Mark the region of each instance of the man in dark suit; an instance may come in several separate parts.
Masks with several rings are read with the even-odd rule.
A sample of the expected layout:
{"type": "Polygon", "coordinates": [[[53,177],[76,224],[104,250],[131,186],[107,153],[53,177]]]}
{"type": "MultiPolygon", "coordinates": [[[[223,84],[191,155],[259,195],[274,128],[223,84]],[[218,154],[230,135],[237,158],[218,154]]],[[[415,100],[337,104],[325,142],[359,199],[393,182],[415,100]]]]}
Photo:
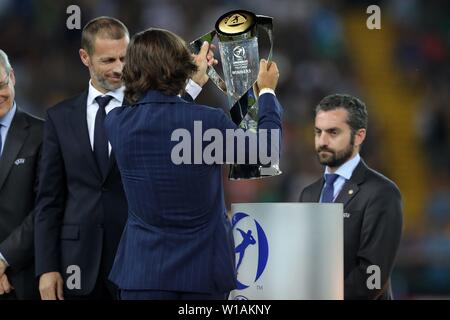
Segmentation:
{"type": "Polygon", "coordinates": [[[334,94],[324,98],[316,108],[315,127],[315,144],[320,164],[327,166],[323,177],[303,190],[300,196],[300,202],[335,202],[344,204],[344,299],[392,299],[390,279],[402,232],[402,208],[400,191],[392,181],[368,167],[358,154],[366,135],[368,116],[366,106],[361,100],[348,95],[334,94]]]}
{"type": "MultiPolygon", "coordinates": [[[[204,106],[186,101],[179,96],[187,79],[196,69],[192,63],[189,52],[181,39],[169,31],[156,29],[149,29],[134,36],[129,47],[124,71],[125,93],[133,105],[115,110],[108,115],[105,126],[115,153],[129,203],[129,215],[110,277],[120,287],[122,299],[169,299],[173,300],[206,299],[224,299],[236,283],[234,244],[230,224],[227,218],[223,192],[222,165],[226,159],[233,163],[235,158],[227,155],[228,149],[218,141],[225,142],[228,131],[235,132],[236,126],[221,109],[204,106]],[[202,126],[205,133],[216,134],[214,140],[218,145],[215,154],[219,159],[211,163],[205,159],[201,140],[192,141],[190,137],[201,139],[202,132],[198,132],[198,125],[202,126]],[[186,149],[177,151],[178,132],[185,137],[186,149]],[[179,164],[178,158],[182,152],[184,160],[179,164]]],[[[281,117],[282,109],[274,93],[278,78],[277,64],[261,61],[257,85],[260,90],[259,101],[259,129],[281,131],[281,117]]],[[[208,43],[204,43],[199,55],[199,67],[205,73],[207,65],[208,43]]],[[[270,151],[278,152],[279,148],[275,145],[270,151]]],[[[245,158],[249,159],[249,150],[247,146],[245,158]]]]}
{"type": "Polygon", "coordinates": [[[0,299],[38,299],[37,285],[34,275],[34,238],[33,212],[38,181],[38,169],[41,149],[43,130],[43,121],[36,118],[20,110],[15,103],[15,76],[5,52],[0,49],[0,299]]]}
{"type": "MultiPolygon", "coordinates": [[[[60,103],[48,110],[44,135],[42,169],[42,182],[39,189],[35,222],[36,258],[36,272],[40,279],[39,286],[42,299],[61,299],[65,296],[72,299],[115,299],[117,295],[116,287],[107,279],[125,223],[127,215],[127,203],[115,158],[104,132],[103,123],[105,116],[112,110],[125,104],[122,80],[122,70],[129,39],[128,31],[121,21],[108,17],[100,17],[89,22],[83,29],[80,56],[83,63],[89,69],[90,75],[89,89],[80,95],[60,103]]],[[[195,77],[187,84],[187,90],[194,99],[204,84],[195,77]]]]}
{"type": "Polygon", "coordinates": [[[128,30],[120,21],[107,17],[100,17],[89,22],[83,29],[80,53],[80,57],[84,65],[90,70],[89,89],[80,95],[62,102],[47,111],[42,155],[41,180],[38,195],[35,222],[35,240],[36,274],[39,278],[39,288],[42,299],[84,298],[101,299],[114,299],[116,295],[115,288],[107,279],[126,218],[127,204],[123,191],[120,174],[103,132],[102,123],[105,114],[123,104],[123,92],[121,74],[129,38],[128,30]]]}

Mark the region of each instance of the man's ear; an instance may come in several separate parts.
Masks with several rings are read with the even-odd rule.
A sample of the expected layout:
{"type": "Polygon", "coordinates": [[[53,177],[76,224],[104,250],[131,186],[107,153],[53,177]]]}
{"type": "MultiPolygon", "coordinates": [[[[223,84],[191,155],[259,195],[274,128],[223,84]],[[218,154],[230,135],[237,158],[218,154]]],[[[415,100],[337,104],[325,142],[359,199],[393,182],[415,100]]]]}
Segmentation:
{"type": "Polygon", "coordinates": [[[89,67],[91,63],[90,64],[90,59],[89,55],[86,50],[82,49],[80,49],[79,52],[80,57],[83,64],[87,67],[89,67]]]}
{"type": "Polygon", "coordinates": [[[365,140],[366,134],[366,129],[361,128],[363,129],[357,129],[355,136],[355,145],[359,147],[360,147],[364,140],[365,140]]]}

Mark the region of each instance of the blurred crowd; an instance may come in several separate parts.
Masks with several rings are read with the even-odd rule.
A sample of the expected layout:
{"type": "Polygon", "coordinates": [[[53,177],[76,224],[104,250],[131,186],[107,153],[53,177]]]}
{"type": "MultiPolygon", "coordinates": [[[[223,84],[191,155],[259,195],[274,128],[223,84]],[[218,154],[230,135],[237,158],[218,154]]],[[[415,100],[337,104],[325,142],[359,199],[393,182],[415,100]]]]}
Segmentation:
{"type": "MultiPolygon", "coordinates": [[[[8,53],[16,74],[16,93],[18,105],[32,113],[43,117],[47,108],[62,100],[77,94],[87,87],[88,71],[80,62],[78,54],[81,30],[67,30],[66,25],[66,8],[73,3],[81,7],[83,25],[93,17],[104,15],[115,16],[125,23],[132,34],[148,27],[159,27],[171,30],[189,41],[211,30],[217,18],[229,10],[239,8],[275,17],[274,28],[274,57],[280,68],[280,82],[277,94],[285,109],[283,141],[283,153],[281,167],[283,174],[275,178],[252,181],[226,182],[226,200],[228,205],[235,202],[296,202],[303,187],[319,178],[323,170],[316,159],[313,132],[314,106],[325,96],[332,93],[349,93],[365,100],[365,89],[357,80],[357,71],[351,60],[343,21],[346,10],[355,9],[356,1],[339,2],[303,0],[216,1],[134,0],[55,1],[49,0],[0,0],[0,47],[8,53]]],[[[424,93],[420,110],[417,114],[417,135],[426,156],[428,194],[423,217],[424,222],[418,233],[404,235],[393,280],[394,293],[397,298],[411,298],[436,295],[450,297],[450,105],[450,58],[450,12],[446,1],[399,1],[378,2],[382,10],[382,19],[389,19],[394,23],[397,40],[393,58],[400,67],[404,81],[412,87],[420,87],[424,93]]],[[[371,118],[367,140],[362,151],[362,156],[370,166],[388,175],[377,134],[377,123],[371,118]]],[[[209,82],[198,99],[201,103],[226,108],[228,99],[209,82]]],[[[260,32],[261,57],[267,55],[268,43],[265,34],[260,32]]],[[[364,16],[367,5],[360,8],[364,16]]],[[[375,106],[368,105],[369,111],[375,106]]]]}
{"type": "Polygon", "coordinates": [[[395,276],[398,284],[397,289],[400,295],[430,296],[428,295],[450,297],[450,108],[449,104],[450,100],[450,8],[448,3],[444,1],[427,2],[417,1],[395,1],[390,7],[392,18],[395,24],[398,40],[394,57],[401,70],[404,81],[424,92],[419,111],[416,115],[416,132],[425,156],[427,180],[423,182],[427,191],[422,227],[413,234],[404,234],[395,276]]]}

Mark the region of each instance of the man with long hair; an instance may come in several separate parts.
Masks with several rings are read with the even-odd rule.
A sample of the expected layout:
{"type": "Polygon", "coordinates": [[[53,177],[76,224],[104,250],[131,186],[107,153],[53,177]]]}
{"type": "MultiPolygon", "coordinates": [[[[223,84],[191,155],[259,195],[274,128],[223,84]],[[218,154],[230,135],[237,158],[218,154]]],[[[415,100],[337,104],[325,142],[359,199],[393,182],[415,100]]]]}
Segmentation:
{"type": "MultiPolygon", "coordinates": [[[[125,96],[133,103],[128,107],[115,110],[108,115],[105,124],[108,136],[114,150],[129,204],[129,216],[113,267],[110,278],[121,290],[121,299],[224,299],[235,286],[236,281],[234,243],[224,201],[222,174],[223,159],[217,163],[175,164],[171,156],[175,143],[172,134],[179,129],[194,135],[195,123],[200,122],[204,130],[216,129],[225,137],[225,130],[236,130],[236,126],[221,109],[204,106],[186,101],[180,97],[187,80],[193,73],[206,70],[208,45],[204,45],[198,55],[198,67],[192,62],[191,55],[183,40],[169,31],[158,29],[149,29],[134,36],[130,43],[124,68],[125,96]]],[[[259,93],[259,128],[267,130],[281,130],[281,107],[274,93],[279,76],[276,64],[261,60],[257,86],[259,93]]],[[[198,150],[194,147],[186,158],[197,157],[203,149],[198,150]]]]}

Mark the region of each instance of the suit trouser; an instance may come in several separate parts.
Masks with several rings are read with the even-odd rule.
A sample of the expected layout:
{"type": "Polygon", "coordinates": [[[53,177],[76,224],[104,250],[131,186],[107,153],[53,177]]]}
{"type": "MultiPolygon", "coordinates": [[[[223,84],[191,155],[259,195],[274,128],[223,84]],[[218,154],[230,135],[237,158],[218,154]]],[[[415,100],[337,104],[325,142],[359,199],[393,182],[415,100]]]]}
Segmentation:
{"type": "Polygon", "coordinates": [[[100,267],[95,286],[91,293],[87,295],[79,296],[74,295],[66,294],[68,300],[119,300],[119,291],[116,285],[107,279],[111,268],[106,265],[104,256],[102,257],[100,267]]]}

